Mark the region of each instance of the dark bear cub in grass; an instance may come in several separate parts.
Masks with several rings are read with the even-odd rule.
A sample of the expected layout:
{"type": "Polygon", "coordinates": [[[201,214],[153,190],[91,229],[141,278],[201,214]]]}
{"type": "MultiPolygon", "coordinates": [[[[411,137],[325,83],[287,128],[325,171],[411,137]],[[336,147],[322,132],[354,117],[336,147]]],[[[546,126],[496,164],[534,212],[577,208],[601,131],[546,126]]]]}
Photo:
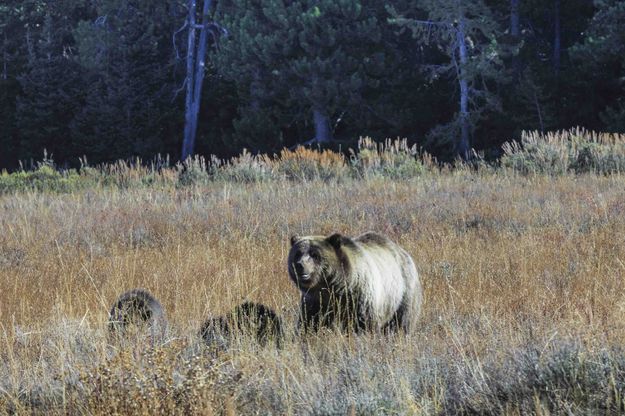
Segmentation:
{"type": "Polygon", "coordinates": [[[243,302],[227,315],[214,318],[210,318],[204,322],[200,331],[200,335],[207,345],[212,346],[216,346],[222,349],[226,349],[232,336],[239,335],[247,335],[263,346],[267,345],[270,341],[274,342],[279,349],[281,347],[284,335],[282,322],[279,316],[270,308],[261,304],[250,302],[243,302]]]}
{"type": "Polygon", "coordinates": [[[300,328],[305,331],[335,326],[343,330],[354,330],[358,332],[365,330],[381,331],[401,329],[407,332],[413,329],[420,312],[422,301],[422,289],[414,262],[406,251],[386,237],[375,233],[369,232],[353,239],[336,233],[328,237],[320,236],[292,237],[288,263],[289,276],[302,293],[301,304],[300,328]]]}
{"type": "Polygon", "coordinates": [[[150,328],[152,335],[163,335],[166,325],[166,321],[164,311],[159,301],[147,291],[143,289],[132,289],[120,295],[111,308],[109,315],[109,331],[114,334],[125,335],[130,326],[135,326],[139,328],[148,327],[150,328]]]}

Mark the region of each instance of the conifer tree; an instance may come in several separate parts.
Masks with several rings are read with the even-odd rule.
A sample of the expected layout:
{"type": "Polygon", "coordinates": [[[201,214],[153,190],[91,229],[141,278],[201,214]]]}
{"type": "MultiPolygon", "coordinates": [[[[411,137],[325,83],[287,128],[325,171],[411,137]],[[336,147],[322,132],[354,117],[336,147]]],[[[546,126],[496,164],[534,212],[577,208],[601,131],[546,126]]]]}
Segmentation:
{"type": "Polygon", "coordinates": [[[362,105],[363,88],[376,82],[376,78],[382,70],[385,56],[380,26],[386,23],[378,18],[383,7],[380,3],[370,0],[307,0],[292,2],[277,0],[229,0],[220,4],[220,20],[229,32],[229,38],[220,46],[220,69],[223,75],[234,80],[243,88],[242,95],[249,98],[242,108],[256,116],[264,113],[256,110],[269,104],[280,114],[272,116],[276,122],[307,123],[315,127],[312,141],[327,142],[333,139],[333,125],[338,115],[353,106],[362,105]]]}
{"type": "Polygon", "coordinates": [[[450,77],[457,84],[458,110],[453,120],[437,127],[430,132],[431,140],[451,139],[455,154],[463,158],[469,157],[471,146],[471,135],[481,117],[485,111],[499,106],[499,97],[490,91],[489,84],[502,82],[502,64],[496,37],[498,26],[490,8],[481,0],[420,0],[413,3],[408,13],[419,16],[418,9],[424,14],[424,18],[414,17],[406,17],[398,10],[389,8],[394,17],[392,21],[401,27],[406,27],[411,30],[418,43],[425,45],[433,44],[446,58],[446,62],[440,63],[432,61],[423,66],[424,70],[429,71],[433,80],[442,77],[450,77]]]}
{"type": "Polygon", "coordinates": [[[91,155],[90,162],[98,162],[134,156],[150,158],[162,149],[164,138],[163,122],[171,115],[170,104],[173,88],[167,77],[167,66],[162,63],[163,58],[160,48],[165,39],[164,34],[159,32],[158,20],[159,6],[149,1],[105,0],[98,7],[98,18],[94,21],[82,21],[76,31],[81,65],[88,71],[89,83],[84,107],[72,123],[72,137],[76,148],[83,153],[91,155]],[[153,13],[150,19],[148,11],[153,13]]]}
{"type": "Polygon", "coordinates": [[[582,43],[572,49],[576,63],[584,68],[586,78],[595,74],[603,75],[594,81],[593,93],[589,98],[602,101],[595,104],[603,109],[600,116],[604,128],[612,132],[625,132],[625,101],[623,97],[625,92],[625,32],[623,28],[625,24],[625,2],[614,0],[602,0],[596,2],[598,9],[590,23],[582,43]]]}
{"type": "Polygon", "coordinates": [[[0,115],[0,150],[0,171],[3,167],[12,167],[16,165],[19,157],[18,151],[19,147],[17,140],[17,132],[15,120],[16,98],[19,89],[19,85],[16,76],[17,65],[16,64],[17,52],[17,45],[14,38],[13,40],[8,34],[18,32],[17,5],[13,1],[0,5],[0,40],[0,115]]]}
{"type": "Polygon", "coordinates": [[[21,88],[21,94],[17,97],[16,120],[20,135],[21,159],[41,158],[45,150],[47,154],[62,160],[75,156],[68,136],[70,135],[69,124],[80,107],[81,86],[79,69],[71,57],[64,51],[58,35],[55,31],[55,23],[51,15],[47,13],[40,31],[29,30],[27,34],[28,55],[25,71],[18,78],[21,88]]]}

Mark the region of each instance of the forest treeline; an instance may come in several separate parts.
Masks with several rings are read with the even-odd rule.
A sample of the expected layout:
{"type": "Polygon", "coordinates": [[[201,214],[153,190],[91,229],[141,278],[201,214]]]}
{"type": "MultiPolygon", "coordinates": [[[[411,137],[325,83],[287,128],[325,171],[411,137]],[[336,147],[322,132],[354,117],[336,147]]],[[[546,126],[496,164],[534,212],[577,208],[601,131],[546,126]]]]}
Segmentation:
{"type": "Polygon", "coordinates": [[[621,0],[393,0],[218,0],[207,3],[209,12],[205,20],[198,6],[196,26],[190,29],[188,9],[195,0],[4,0],[0,6],[0,168],[14,169],[19,161],[40,160],[45,151],[60,165],[76,166],[83,155],[90,164],[134,157],[149,159],[158,154],[179,158],[185,127],[185,91],[188,78],[189,32],[206,20],[207,50],[197,129],[196,152],[224,157],[240,153],[244,147],[254,152],[272,152],[312,140],[332,146],[348,146],[360,137],[403,137],[443,159],[466,154],[469,148],[482,149],[488,155],[497,155],[503,142],[520,136],[522,130],[545,131],[579,126],[602,131],[625,132],[625,2],[621,0]]]}

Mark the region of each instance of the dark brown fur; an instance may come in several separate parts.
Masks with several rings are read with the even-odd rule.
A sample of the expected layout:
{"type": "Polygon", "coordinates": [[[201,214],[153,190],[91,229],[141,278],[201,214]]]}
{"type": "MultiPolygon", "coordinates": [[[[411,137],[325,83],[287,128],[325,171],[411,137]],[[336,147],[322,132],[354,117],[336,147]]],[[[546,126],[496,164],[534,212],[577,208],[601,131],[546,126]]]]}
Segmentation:
{"type": "Polygon", "coordinates": [[[135,289],[125,292],[119,296],[112,307],[109,314],[109,332],[123,335],[130,325],[143,326],[148,326],[153,329],[153,333],[162,333],[165,327],[166,323],[164,311],[159,301],[147,291],[143,289],[135,289]]]}
{"type": "Polygon", "coordinates": [[[263,346],[267,345],[269,341],[274,341],[277,347],[281,347],[284,335],[282,322],[280,317],[270,308],[261,304],[250,302],[243,302],[227,315],[214,318],[210,318],[204,322],[200,331],[200,337],[209,345],[217,346],[219,348],[225,349],[229,343],[230,338],[236,335],[251,335],[259,344],[263,346]]]}

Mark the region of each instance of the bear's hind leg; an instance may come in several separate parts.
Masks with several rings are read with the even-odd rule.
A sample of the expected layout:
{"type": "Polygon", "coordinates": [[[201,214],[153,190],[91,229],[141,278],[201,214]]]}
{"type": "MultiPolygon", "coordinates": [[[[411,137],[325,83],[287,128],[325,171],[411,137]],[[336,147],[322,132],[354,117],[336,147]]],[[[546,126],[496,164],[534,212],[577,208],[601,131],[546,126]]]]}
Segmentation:
{"type": "Polygon", "coordinates": [[[383,326],[382,332],[386,334],[395,333],[401,329],[408,333],[405,327],[405,311],[406,307],[402,304],[395,313],[390,321],[383,326]]]}

